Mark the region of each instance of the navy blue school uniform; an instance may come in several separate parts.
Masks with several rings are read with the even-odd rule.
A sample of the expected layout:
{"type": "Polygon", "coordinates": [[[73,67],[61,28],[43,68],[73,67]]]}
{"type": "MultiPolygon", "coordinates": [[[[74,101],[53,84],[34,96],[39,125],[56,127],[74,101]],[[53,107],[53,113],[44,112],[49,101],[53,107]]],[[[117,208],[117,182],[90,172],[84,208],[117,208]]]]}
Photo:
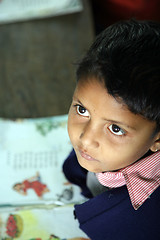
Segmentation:
{"type": "Polygon", "coordinates": [[[108,190],[107,187],[105,192],[103,192],[98,195],[93,197],[91,192],[86,183],[87,174],[87,170],[83,169],[79,164],[76,157],[76,156],[73,150],[64,163],[63,168],[64,173],[69,181],[80,186],[82,190],[82,194],[90,199],[83,204],[75,205],[75,217],[78,219],[80,228],[86,233],[91,240],[151,240],[149,239],[160,240],[160,187],[157,188],[151,195],[142,205],[138,210],[135,210],[132,205],[130,199],[126,186],[121,187],[108,190]]]}

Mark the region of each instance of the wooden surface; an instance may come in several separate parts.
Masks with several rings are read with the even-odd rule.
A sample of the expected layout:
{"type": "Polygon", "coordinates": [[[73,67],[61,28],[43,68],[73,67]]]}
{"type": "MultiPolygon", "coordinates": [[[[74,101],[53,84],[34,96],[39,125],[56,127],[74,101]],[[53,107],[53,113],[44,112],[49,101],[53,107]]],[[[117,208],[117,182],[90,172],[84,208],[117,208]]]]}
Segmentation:
{"type": "Polygon", "coordinates": [[[75,67],[73,63],[80,58],[90,45],[94,37],[93,31],[91,10],[88,0],[83,0],[84,9],[82,12],[61,16],[38,20],[15,23],[12,24],[0,25],[0,110],[0,117],[7,118],[29,118],[42,117],[65,114],[67,113],[70,105],[73,91],[75,84],[75,67]]]}

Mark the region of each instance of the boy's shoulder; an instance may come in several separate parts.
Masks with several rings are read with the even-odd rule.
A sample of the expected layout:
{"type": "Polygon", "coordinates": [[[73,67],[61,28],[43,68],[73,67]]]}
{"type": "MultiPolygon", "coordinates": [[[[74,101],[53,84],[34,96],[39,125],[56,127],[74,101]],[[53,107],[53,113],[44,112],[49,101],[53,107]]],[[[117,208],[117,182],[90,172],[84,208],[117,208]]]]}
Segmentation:
{"type": "Polygon", "coordinates": [[[160,214],[160,187],[158,187],[150,197],[145,202],[138,210],[134,210],[130,200],[126,186],[121,187],[113,189],[105,192],[99,195],[80,205],[75,205],[75,213],[78,220],[83,231],[92,239],[102,239],[106,236],[106,239],[124,239],[128,240],[137,239],[147,239],[156,237],[158,232],[160,234],[159,224],[160,214]],[[145,228],[145,233],[141,230],[145,228]],[[146,238],[143,238],[145,234],[146,238]],[[117,235],[117,230],[119,234],[117,235]]]}

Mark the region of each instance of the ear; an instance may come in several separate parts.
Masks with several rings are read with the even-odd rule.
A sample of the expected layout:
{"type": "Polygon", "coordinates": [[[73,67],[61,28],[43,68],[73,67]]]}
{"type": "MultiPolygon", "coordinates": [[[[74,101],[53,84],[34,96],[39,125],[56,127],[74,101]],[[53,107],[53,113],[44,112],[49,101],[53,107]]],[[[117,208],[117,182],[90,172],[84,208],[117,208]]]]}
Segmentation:
{"type": "Polygon", "coordinates": [[[158,152],[156,151],[160,150],[160,132],[156,135],[155,140],[154,142],[150,148],[151,151],[154,152],[158,152]]]}

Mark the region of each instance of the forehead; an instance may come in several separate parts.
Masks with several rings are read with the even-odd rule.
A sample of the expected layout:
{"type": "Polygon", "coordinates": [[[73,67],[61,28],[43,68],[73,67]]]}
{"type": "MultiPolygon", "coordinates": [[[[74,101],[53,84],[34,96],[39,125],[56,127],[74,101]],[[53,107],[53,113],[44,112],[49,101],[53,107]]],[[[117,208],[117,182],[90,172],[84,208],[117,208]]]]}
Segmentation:
{"type": "Polygon", "coordinates": [[[104,112],[107,111],[108,107],[108,104],[114,108],[121,109],[125,111],[129,111],[126,105],[122,103],[123,102],[118,99],[118,100],[108,93],[106,88],[104,82],[96,79],[97,78],[91,77],[93,78],[84,79],[80,80],[77,85],[73,97],[75,98],[77,97],[85,101],[86,104],[88,104],[96,110],[97,108],[97,111],[103,108],[104,112]]]}
{"type": "Polygon", "coordinates": [[[143,125],[145,124],[146,126],[151,125],[154,129],[156,124],[145,119],[140,115],[132,113],[128,108],[127,105],[123,104],[122,101],[120,101],[116,99],[108,93],[104,83],[99,81],[94,78],[89,78],[91,79],[84,80],[80,80],[78,83],[74,93],[73,99],[80,102],[87,110],[94,114],[94,116],[97,116],[102,119],[106,119],[114,122],[121,123],[129,127],[138,129],[139,128],[143,125]]]}

